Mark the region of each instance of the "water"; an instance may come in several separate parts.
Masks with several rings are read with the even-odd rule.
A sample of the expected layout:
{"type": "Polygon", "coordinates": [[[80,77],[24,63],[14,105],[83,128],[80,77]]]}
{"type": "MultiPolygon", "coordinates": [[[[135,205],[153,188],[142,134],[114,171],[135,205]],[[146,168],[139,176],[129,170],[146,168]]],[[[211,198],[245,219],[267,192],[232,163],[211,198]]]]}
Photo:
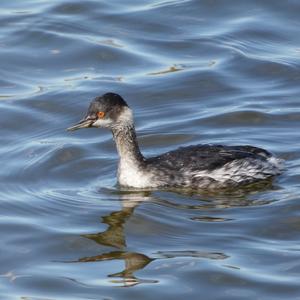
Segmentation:
{"type": "Polygon", "coordinates": [[[112,1],[31,1],[3,0],[0,12],[0,120],[1,124],[0,215],[1,229],[0,282],[0,299],[52,300],[71,299],[213,299],[300,299],[300,197],[299,171],[300,167],[300,71],[300,5],[299,1],[148,1],[144,0],[112,1]],[[286,160],[287,171],[270,185],[259,189],[223,194],[193,194],[162,191],[131,193],[121,192],[115,184],[117,156],[109,131],[92,129],[69,133],[64,130],[83,116],[90,100],[96,96],[109,91],[120,93],[134,109],[140,144],[145,155],[154,155],[181,145],[205,143],[250,144],[266,148],[286,160]]]}

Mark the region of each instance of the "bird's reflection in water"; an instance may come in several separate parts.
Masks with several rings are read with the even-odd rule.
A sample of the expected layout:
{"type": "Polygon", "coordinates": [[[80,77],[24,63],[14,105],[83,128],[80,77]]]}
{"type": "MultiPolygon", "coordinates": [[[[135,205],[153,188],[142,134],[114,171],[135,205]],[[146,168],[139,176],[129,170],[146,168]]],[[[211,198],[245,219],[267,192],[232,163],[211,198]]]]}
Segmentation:
{"type": "MultiPolygon", "coordinates": [[[[203,258],[213,260],[223,260],[229,257],[225,253],[219,252],[193,251],[160,251],[153,253],[150,257],[142,253],[127,251],[126,237],[124,227],[126,223],[134,213],[135,209],[143,202],[150,202],[155,203],[163,207],[171,207],[180,210],[193,210],[198,216],[189,218],[194,221],[209,222],[226,222],[232,219],[213,216],[209,211],[213,213],[214,209],[226,209],[232,207],[237,207],[259,205],[264,205],[273,201],[268,199],[257,201],[253,197],[256,193],[271,189],[276,189],[279,187],[274,187],[270,181],[258,186],[254,185],[232,191],[221,191],[213,193],[199,193],[192,191],[168,191],[168,190],[157,192],[153,191],[121,190],[115,190],[103,191],[110,196],[115,195],[117,199],[120,199],[122,206],[120,210],[112,212],[108,215],[102,217],[102,223],[107,224],[108,228],[103,232],[81,235],[101,245],[115,248],[117,250],[93,256],[79,258],[76,262],[82,263],[112,260],[123,260],[125,264],[125,269],[117,273],[108,275],[108,277],[121,278],[110,281],[125,287],[132,286],[143,283],[158,283],[158,279],[144,279],[136,277],[135,272],[142,269],[150,263],[156,260],[183,257],[203,258]],[[174,193],[179,196],[179,204],[174,197],[174,193]],[[189,201],[197,202],[189,205],[189,201]]],[[[234,266],[227,266],[233,268],[239,268],[234,266]]]]}
{"type": "Polygon", "coordinates": [[[125,264],[125,268],[123,271],[113,274],[108,275],[108,277],[117,277],[122,278],[119,280],[114,280],[111,282],[121,284],[124,286],[133,286],[142,283],[155,283],[159,281],[155,280],[151,280],[138,278],[134,275],[134,272],[142,269],[156,258],[151,258],[141,253],[131,252],[126,251],[126,238],[124,230],[124,226],[126,222],[132,215],[135,209],[139,204],[147,199],[149,193],[145,192],[142,193],[126,193],[122,195],[122,207],[120,211],[113,212],[106,216],[102,217],[102,223],[108,224],[108,228],[103,232],[81,235],[84,237],[94,241],[99,244],[118,249],[119,250],[100,254],[99,255],[80,258],[77,262],[92,262],[112,260],[123,260],[125,264]]]}
{"type": "Polygon", "coordinates": [[[125,264],[125,267],[123,271],[113,274],[108,275],[108,277],[118,277],[121,279],[110,281],[119,284],[125,287],[132,286],[143,283],[156,283],[159,281],[155,279],[146,279],[138,278],[134,273],[139,270],[143,269],[147,265],[155,260],[162,259],[167,259],[179,257],[196,257],[216,260],[228,258],[225,254],[216,252],[212,253],[203,251],[160,251],[153,254],[153,258],[141,253],[126,251],[126,237],[124,227],[129,218],[133,215],[134,211],[139,204],[146,201],[160,202],[165,200],[160,199],[160,201],[149,192],[127,192],[125,193],[121,193],[122,205],[121,210],[113,212],[106,216],[102,217],[102,223],[108,224],[108,228],[103,232],[92,234],[86,234],[82,236],[102,245],[116,248],[118,250],[100,254],[95,256],[83,257],[75,261],[82,263],[112,260],[123,260],[125,264]]]}
{"type": "Polygon", "coordinates": [[[191,251],[160,251],[155,253],[150,257],[142,253],[125,251],[127,247],[124,226],[133,214],[135,210],[141,203],[150,201],[165,207],[172,207],[181,210],[192,210],[201,214],[191,218],[193,221],[218,222],[231,221],[229,219],[207,215],[208,212],[215,208],[222,209],[239,206],[265,205],[271,201],[266,200],[258,202],[248,197],[251,194],[255,195],[258,191],[262,192],[267,189],[276,189],[271,182],[266,182],[260,186],[254,185],[232,191],[221,191],[218,193],[202,193],[202,195],[193,191],[185,191],[181,190],[179,194],[185,198],[195,200],[198,202],[191,205],[184,202],[177,203],[170,194],[176,192],[177,196],[179,191],[162,191],[158,193],[149,191],[123,191],[117,190],[111,191],[107,194],[116,194],[117,198],[121,198],[122,208],[118,211],[113,212],[106,216],[102,217],[102,223],[108,224],[108,228],[103,232],[92,234],[86,234],[82,236],[102,245],[115,248],[117,250],[93,256],[80,258],[76,262],[92,262],[112,260],[123,260],[125,264],[124,270],[117,273],[108,275],[108,277],[120,277],[112,282],[128,287],[143,283],[158,283],[157,279],[145,279],[139,278],[133,273],[142,269],[154,260],[175,258],[182,257],[193,257],[216,260],[223,260],[229,257],[223,253],[219,252],[191,251]]]}

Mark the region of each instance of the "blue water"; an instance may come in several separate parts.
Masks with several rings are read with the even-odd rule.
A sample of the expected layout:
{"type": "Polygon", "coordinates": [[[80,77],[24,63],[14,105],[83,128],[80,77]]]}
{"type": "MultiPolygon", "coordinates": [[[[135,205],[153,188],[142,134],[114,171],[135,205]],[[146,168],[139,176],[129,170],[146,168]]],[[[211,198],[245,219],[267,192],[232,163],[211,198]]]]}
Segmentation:
{"type": "Polygon", "coordinates": [[[0,300],[149,299],[300,299],[299,277],[300,273],[300,141],[300,1],[161,1],[96,1],[38,0],[32,1],[2,0],[0,7],[0,119],[1,126],[0,163],[0,228],[1,232],[0,263],[0,300]],[[97,128],[70,133],[64,130],[83,116],[91,99],[108,91],[117,92],[123,96],[134,111],[139,141],[144,155],[155,155],[181,146],[200,143],[249,144],[265,148],[286,160],[286,171],[269,185],[249,190],[238,190],[231,193],[190,194],[182,192],[152,191],[124,193],[116,185],[117,153],[109,132],[97,128]]]}

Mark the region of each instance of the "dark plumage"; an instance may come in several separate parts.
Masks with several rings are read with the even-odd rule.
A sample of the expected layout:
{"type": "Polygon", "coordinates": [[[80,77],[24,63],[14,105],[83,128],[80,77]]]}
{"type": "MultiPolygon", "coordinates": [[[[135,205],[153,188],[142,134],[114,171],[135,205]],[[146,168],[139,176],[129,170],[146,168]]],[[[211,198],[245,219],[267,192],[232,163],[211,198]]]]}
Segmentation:
{"type": "Polygon", "coordinates": [[[269,157],[271,157],[271,154],[265,150],[260,148],[249,146],[231,146],[217,145],[206,144],[202,145],[194,145],[186,147],[182,147],[152,158],[146,160],[151,164],[156,164],[156,163],[171,169],[178,170],[183,166],[187,168],[191,171],[204,170],[211,171],[221,167],[235,160],[239,160],[248,158],[260,160],[266,162],[269,157]]]}

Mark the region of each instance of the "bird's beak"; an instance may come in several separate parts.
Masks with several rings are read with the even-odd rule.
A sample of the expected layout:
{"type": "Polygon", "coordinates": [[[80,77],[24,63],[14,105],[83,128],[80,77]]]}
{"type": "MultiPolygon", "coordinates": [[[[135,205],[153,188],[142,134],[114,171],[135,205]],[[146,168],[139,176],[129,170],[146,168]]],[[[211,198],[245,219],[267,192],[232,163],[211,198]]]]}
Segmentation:
{"type": "Polygon", "coordinates": [[[95,119],[90,119],[92,118],[87,117],[76,124],[68,128],[67,127],[67,131],[71,131],[78,130],[78,129],[91,127],[92,125],[95,121],[95,119]]]}

